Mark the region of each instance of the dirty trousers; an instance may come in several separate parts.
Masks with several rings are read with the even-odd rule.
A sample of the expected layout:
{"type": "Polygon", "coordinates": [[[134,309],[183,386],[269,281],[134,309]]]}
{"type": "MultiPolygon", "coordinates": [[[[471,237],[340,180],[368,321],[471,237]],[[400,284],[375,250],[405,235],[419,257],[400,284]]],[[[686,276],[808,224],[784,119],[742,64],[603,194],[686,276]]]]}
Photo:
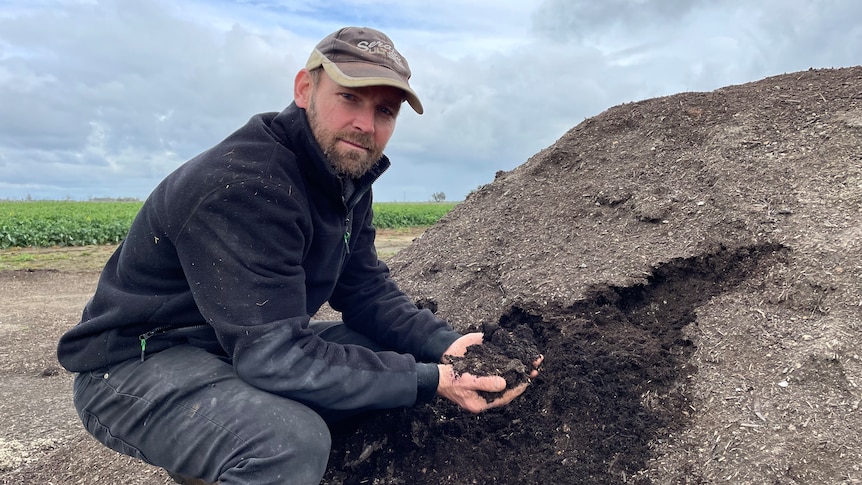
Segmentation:
{"type": "MultiPolygon", "coordinates": [[[[192,346],[182,345],[149,355],[144,362],[134,359],[91,372],[80,373],[74,381],[74,402],[85,428],[99,441],[111,449],[173,472],[225,485],[242,484],[318,484],[325,472],[331,444],[329,429],[323,417],[305,405],[252,387],[237,376],[231,364],[223,358],[192,346]]],[[[341,343],[358,343],[378,350],[373,342],[336,322],[317,322],[315,329],[324,339],[341,343]]]]}

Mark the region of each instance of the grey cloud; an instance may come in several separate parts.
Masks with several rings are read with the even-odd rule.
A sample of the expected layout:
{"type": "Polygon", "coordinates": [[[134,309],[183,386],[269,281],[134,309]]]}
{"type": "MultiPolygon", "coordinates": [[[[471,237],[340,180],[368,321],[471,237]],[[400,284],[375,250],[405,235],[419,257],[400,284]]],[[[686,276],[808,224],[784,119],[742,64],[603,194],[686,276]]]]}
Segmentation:
{"type": "Polygon", "coordinates": [[[600,1],[586,0],[545,0],[535,11],[532,18],[532,27],[537,35],[546,36],[555,41],[582,40],[593,35],[622,27],[629,32],[651,29],[682,21],[690,11],[710,3],[705,0],[605,0],[600,1]]]}
{"type": "Polygon", "coordinates": [[[82,183],[111,190],[118,186],[110,181],[122,177],[144,181],[156,170],[161,177],[181,162],[226,136],[256,111],[279,110],[291,101],[293,70],[290,66],[300,55],[287,48],[293,39],[276,31],[264,36],[235,27],[221,37],[172,15],[158,2],[105,1],[69,4],[62,9],[43,9],[14,17],[0,18],[0,45],[8,46],[0,55],[0,105],[5,115],[0,120],[0,178],[8,184],[29,185],[29,174],[16,169],[16,165],[50,167],[42,178],[65,177],[67,185],[87,171],[82,183]]]}

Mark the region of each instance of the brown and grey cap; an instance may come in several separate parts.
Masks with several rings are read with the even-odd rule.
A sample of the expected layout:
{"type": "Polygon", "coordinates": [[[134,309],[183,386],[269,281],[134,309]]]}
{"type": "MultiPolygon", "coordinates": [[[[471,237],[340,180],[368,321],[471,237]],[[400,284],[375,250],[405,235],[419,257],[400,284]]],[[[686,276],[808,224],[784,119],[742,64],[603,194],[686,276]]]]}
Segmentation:
{"type": "Polygon", "coordinates": [[[396,50],[392,41],[382,32],[369,28],[347,27],[330,34],[317,45],[311,54],[305,68],[311,70],[322,66],[329,76],[338,84],[346,87],[385,86],[392,86],[403,90],[410,105],[418,114],[422,114],[424,110],[418,97],[408,83],[411,73],[407,60],[396,50]]]}

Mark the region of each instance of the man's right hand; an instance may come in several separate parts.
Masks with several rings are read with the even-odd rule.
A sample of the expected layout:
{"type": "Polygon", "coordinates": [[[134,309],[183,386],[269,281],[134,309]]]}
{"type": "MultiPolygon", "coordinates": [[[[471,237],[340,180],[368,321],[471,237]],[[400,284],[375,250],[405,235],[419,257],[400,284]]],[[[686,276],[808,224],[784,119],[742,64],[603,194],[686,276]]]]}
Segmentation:
{"type": "Polygon", "coordinates": [[[500,392],[506,388],[506,382],[504,378],[499,376],[477,376],[469,374],[455,375],[452,365],[446,364],[439,364],[439,375],[438,394],[448,399],[463,408],[474,413],[479,413],[488,409],[505,405],[509,403],[525,391],[529,384],[528,382],[508,390],[500,397],[490,402],[480,395],[477,391],[500,392]]]}

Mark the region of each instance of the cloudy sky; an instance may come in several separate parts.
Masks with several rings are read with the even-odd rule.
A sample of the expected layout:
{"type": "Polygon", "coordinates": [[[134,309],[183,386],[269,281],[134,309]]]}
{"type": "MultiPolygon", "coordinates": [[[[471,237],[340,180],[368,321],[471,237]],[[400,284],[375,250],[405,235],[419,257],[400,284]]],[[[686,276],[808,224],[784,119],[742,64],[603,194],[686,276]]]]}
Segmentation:
{"type": "Polygon", "coordinates": [[[495,171],[513,169],[583,120],[618,104],[687,91],[706,91],[809,68],[849,67],[862,64],[862,2],[851,0],[363,0],[0,0],[0,199],[43,198],[146,197],[155,184],[184,161],[217,142],[258,112],[281,110],[292,101],[292,80],[317,41],[344,25],[365,25],[385,31],[412,65],[413,84],[427,111],[421,117],[405,107],[387,151],[394,165],[374,187],[377,201],[426,201],[437,191],[454,201],[493,179],[495,171]]]}

